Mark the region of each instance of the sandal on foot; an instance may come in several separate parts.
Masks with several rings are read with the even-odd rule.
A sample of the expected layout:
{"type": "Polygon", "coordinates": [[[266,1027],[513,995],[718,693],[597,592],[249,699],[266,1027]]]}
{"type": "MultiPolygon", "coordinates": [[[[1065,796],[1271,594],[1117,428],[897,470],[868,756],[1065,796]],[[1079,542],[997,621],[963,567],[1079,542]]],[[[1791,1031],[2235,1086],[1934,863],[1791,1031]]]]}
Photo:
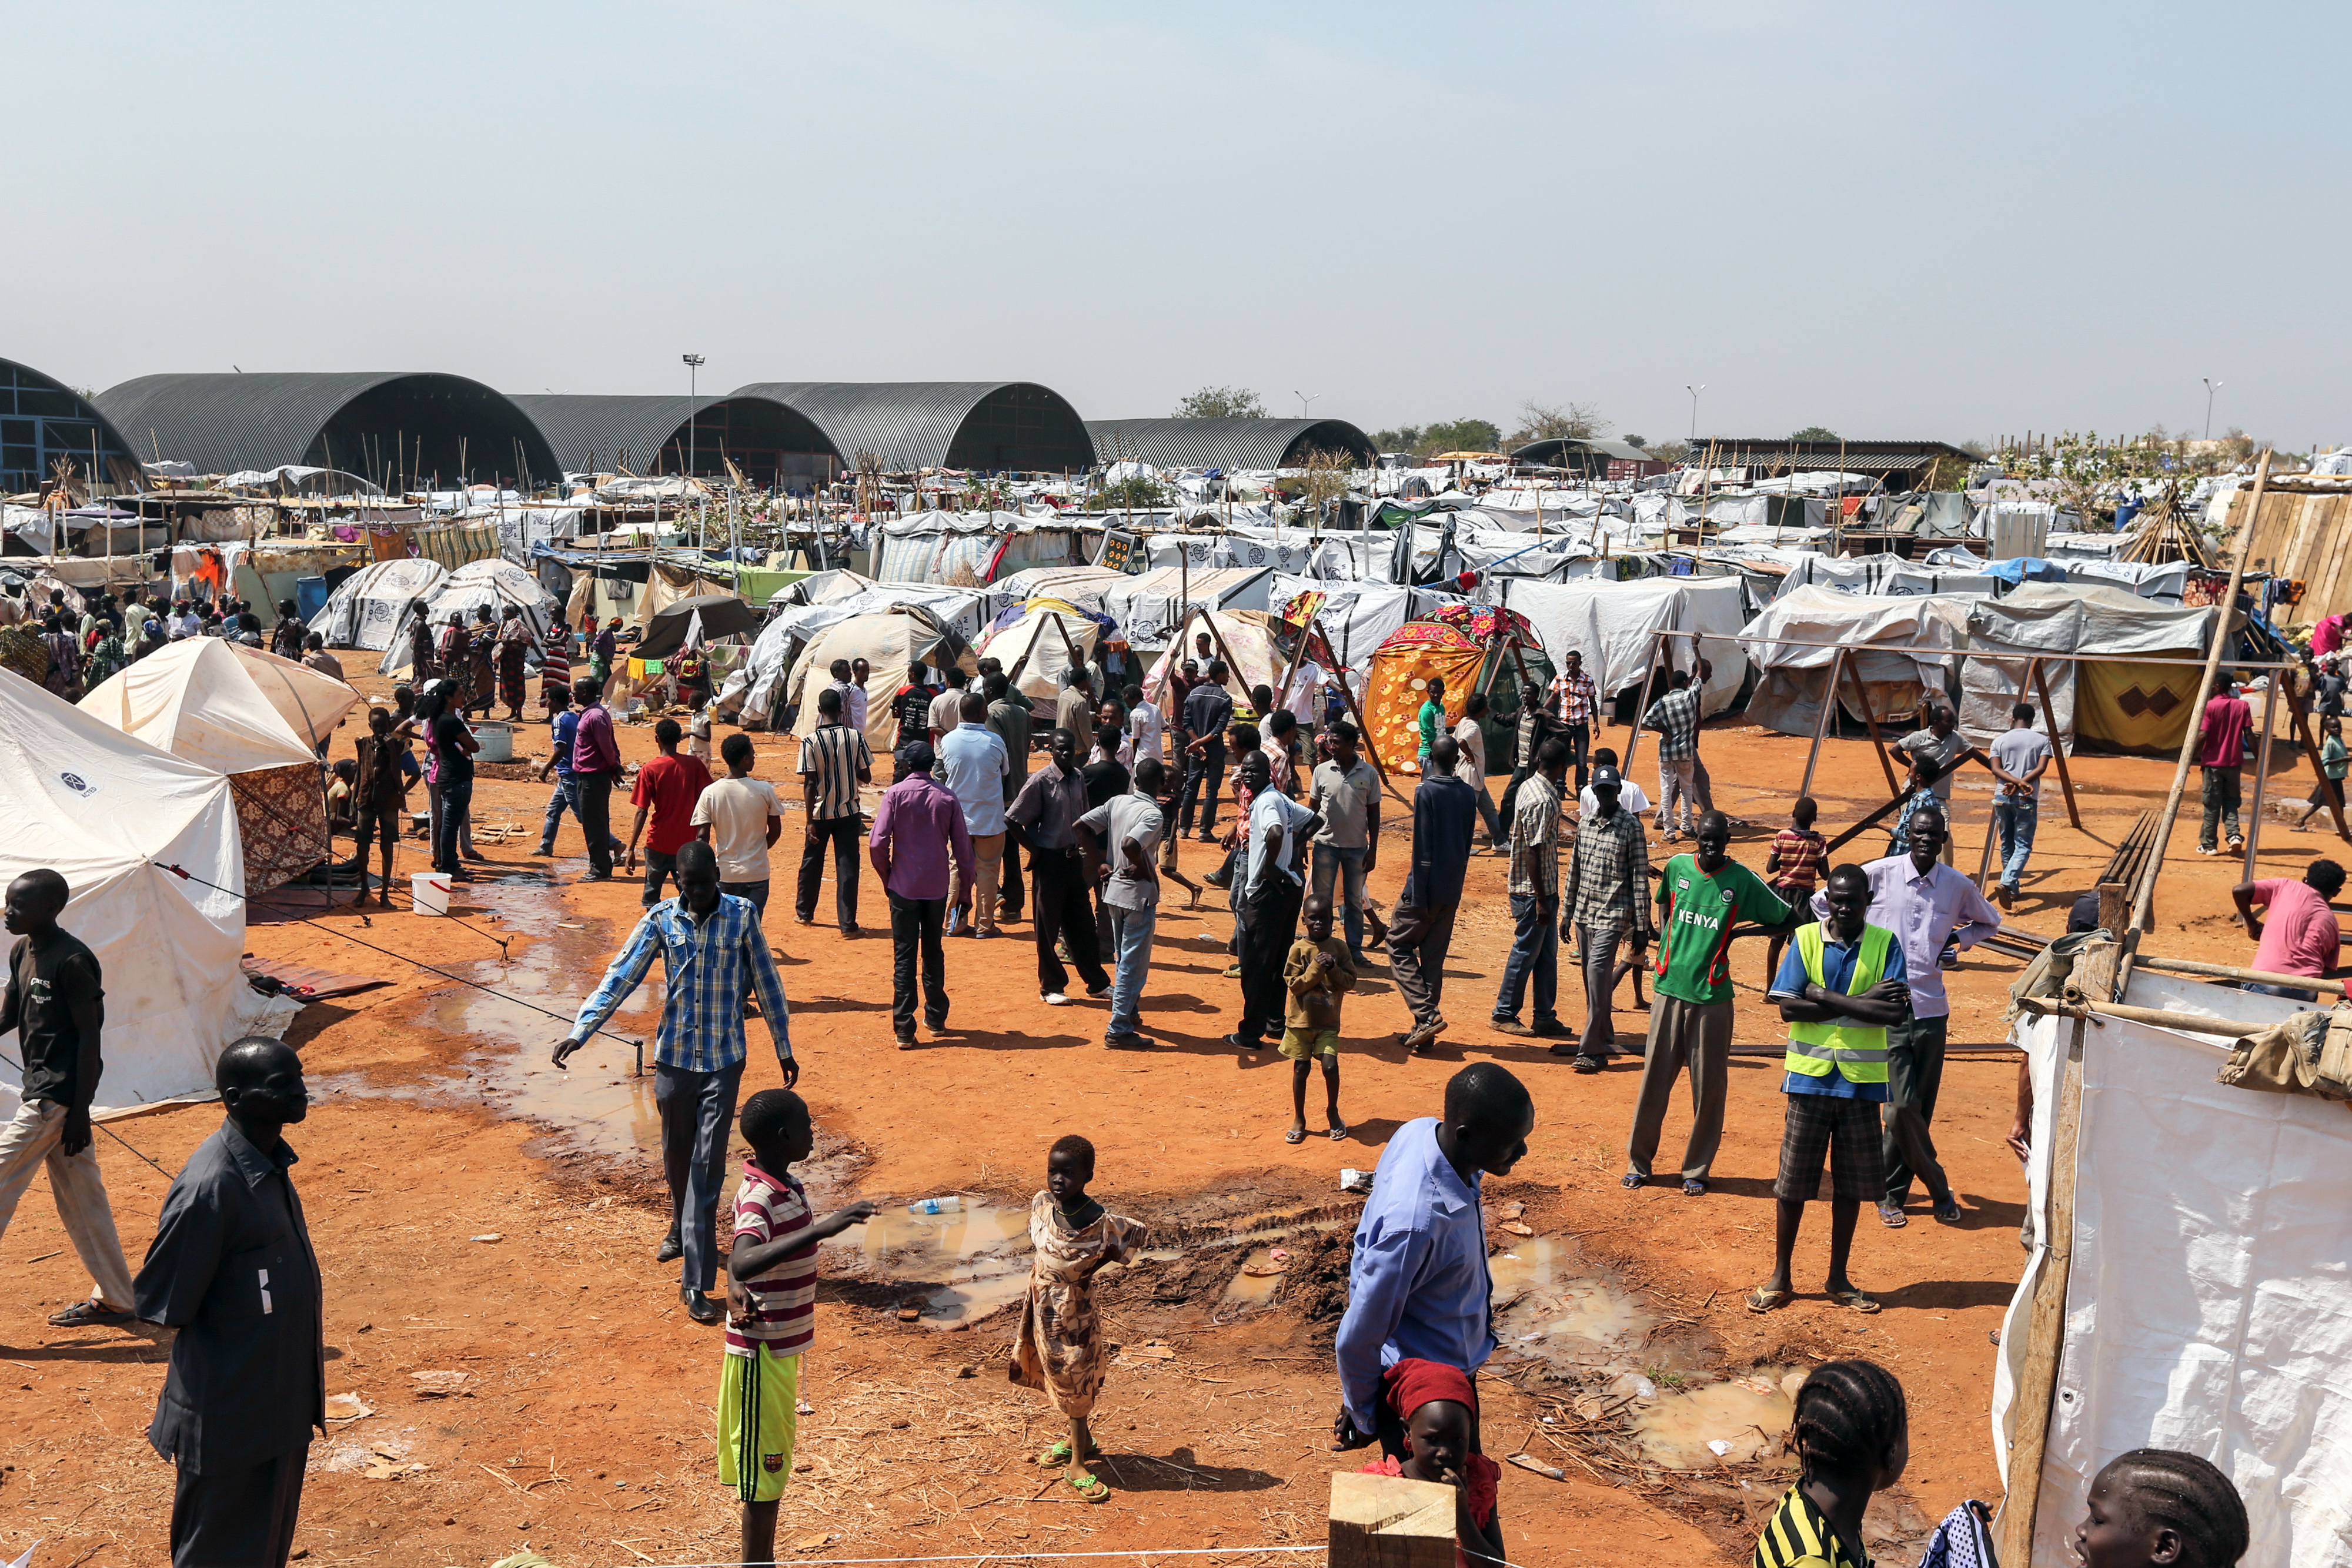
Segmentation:
{"type": "Polygon", "coordinates": [[[1761,1314],[1779,1310],[1788,1305],[1793,1299],[1793,1292],[1759,1286],[1746,1296],[1744,1304],[1750,1312],[1761,1314]]]}
{"type": "Polygon", "coordinates": [[[1328,1135],[1332,1142],[1344,1142],[1349,1138],[1350,1130],[1346,1124],[1335,1122],[1328,1127],[1328,1135]]]}
{"type": "Polygon", "coordinates": [[[47,1317],[50,1326],[71,1327],[120,1326],[135,1322],[135,1313],[113,1307],[95,1299],[87,1299],[47,1317]]]}
{"type": "Polygon", "coordinates": [[[1066,1477],[1066,1480],[1082,1500],[1091,1503],[1107,1502],[1112,1490],[1097,1477],[1087,1471],[1078,1475],[1066,1477]]]}
{"type": "Polygon", "coordinates": [[[1284,1138],[1286,1143],[1293,1145],[1303,1144],[1307,1134],[1304,1127],[1294,1127],[1285,1130],[1284,1138]]]}
{"type": "Polygon", "coordinates": [[[1072,1453],[1071,1446],[1067,1440],[1059,1440],[1051,1446],[1037,1456],[1034,1462],[1039,1468],[1064,1468],[1070,1463],[1072,1453]]]}
{"type": "Polygon", "coordinates": [[[1856,1287],[1841,1291],[1832,1290],[1827,1292],[1830,1300],[1845,1308],[1866,1315],[1878,1313],[1882,1309],[1880,1302],[1856,1287]]]}

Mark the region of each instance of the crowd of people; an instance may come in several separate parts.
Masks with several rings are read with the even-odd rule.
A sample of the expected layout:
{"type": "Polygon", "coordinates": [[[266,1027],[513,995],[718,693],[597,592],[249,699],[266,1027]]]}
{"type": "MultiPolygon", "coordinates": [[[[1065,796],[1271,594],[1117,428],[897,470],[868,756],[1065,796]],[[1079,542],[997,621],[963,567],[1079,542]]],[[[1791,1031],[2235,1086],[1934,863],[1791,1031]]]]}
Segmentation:
{"type": "Polygon", "coordinates": [[[326,647],[323,635],[307,627],[292,601],[280,601],[268,628],[250,602],[232,595],[183,597],[168,601],[137,586],[85,595],[53,587],[43,602],[0,593],[0,665],[75,703],[107,680],[144,658],[187,639],[211,637],[256,648],[307,665],[338,680],[344,679],[341,662],[326,647]]]}

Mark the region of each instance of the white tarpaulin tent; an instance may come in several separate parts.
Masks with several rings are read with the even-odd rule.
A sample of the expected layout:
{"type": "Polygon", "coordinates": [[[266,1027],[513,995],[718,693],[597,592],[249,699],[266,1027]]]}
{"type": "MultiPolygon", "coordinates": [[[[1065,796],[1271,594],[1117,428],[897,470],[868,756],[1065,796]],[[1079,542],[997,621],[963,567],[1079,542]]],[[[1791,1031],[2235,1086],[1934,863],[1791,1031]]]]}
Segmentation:
{"type": "MultiPolygon", "coordinates": [[[[2110,1018],[2084,1030],[2074,1204],[2063,1337],[2036,1511],[2032,1563],[2067,1562],[2091,1480],[2109,1459],[2137,1447],[2171,1448],[2201,1455],[2230,1476],[2244,1501],[2252,1536],[2244,1562],[2272,1568],[2336,1568],[2352,1559],[2352,1294],[2343,1179],[2352,1166],[2352,1117],[2343,1103],[2216,1082],[2229,1041],[2110,1018]]],[[[2057,1082],[2075,1020],[2043,1018],[2018,1025],[2036,1086],[2028,1177],[2036,1231],[2046,1230],[2057,1082]]],[[[1996,1461],[2008,1469],[2035,1290],[2050,1253],[2039,1236],[2003,1324],[1990,1411],[1996,1461]]],[[[2131,1005],[2262,1024],[2285,1019],[2296,1003],[2139,972],[2126,995],[2131,1005]]]]}
{"type": "Polygon", "coordinates": [[[1319,623],[1337,660],[1355,676],[1351,683],[1360,698],[1363,677],[1372,653],[1388,636],[1413,617],[1424,615],[1459,596],[1434,590],[1364,581],[1327,581],[1278,574],[1273,580],[1268,603],[1278,615],[1302,592],[1324,594],[1319,623]]]}
{"type": "MultiPolygon", "coordinates": [[[[971,671],[977,662],[961,637],[947,629],[939,616],[922,607],[902,604],[897,608],[847,619],[815,634],[794,661],[786,687],[786,701],[800,705],[793,733],[804,738],[815,731],[819,717],[814,695],[828,681],[832,660],[866,658],[872,670],[866,732],[869,747],[877,759],[886,758],[897,744],[898,718],[889,696],[905,684],[907,671],[917,659],[935,667],[946,657],[971,671]]],[[[887,768],[877,763],[877,777],[887,777],[887,768]]]]}
{"type": "Polygon", "coordinates": [[[1799,553],[1780,585],[1780,595],[1784,597],[1803,588],[1816,586],[1863,596],[1885,597],[1940,595],[1989,596],[2000,589],[2001,581],[1986,572],[1937,568],[1889,553],[1849,559],[1810,551],[1799,553]]]}
{"type": "Polygon", "coordinates": [[[1185,568],[1162,567],[1105,588],[1101,603],[1131,649],[1143,653],[1163,649],[1192,607],[1218,611],[1279,609],[1271,598],[1275,575],[1271,568],[1185,568]]]}
{"type": "MultiPolygon", "coordinates": [[[[1737,577],[1645,579],[1624,582],[1591,580],[1564,584],[1507,580],[1504,585],[1504,605],[1528,619],[1555,669],[1570,651],[1579,652],[1604,702],[1625,688],[1639,684],[1656,664],[1686,670],[1696,668],[1693,639],[1654,635],[1667,630],[1737,634],[1746,620],[1743,585],[1737,577]]],[[[1735,701],[1746,680],[1748,660],[1739,643],[1717,638],[1703,644],[1712,673],[1702,694],[1702,714],[1712,716],[1735,701]]]]}
{"type": "MultiPolygon", "coordinates": [[[[254,992],[242,970],[245,901],[232,891],[245,883],[240,837],[231,783],[222,773],[150,746],[11,673],[0,671],[0,884],[37,867],[58,870],[72,892],[61,924],[92,949],[102,967],[106,997],[99,1108],[121,1108],[210,1091],[213,1064],[224,1045],[247,1033],[278,1034],[299,1006],[254,992]],[[161,869],[177,863],[200,883],[161,869]]],[[[0,1090],[12,1097],[21,1083],[15,1069],[0,1066],[0,1090]]]]}
{"type": "MultiPolygon", "coordinates": [[[[494,622],[503,621],[508,605],[520,607],[535,638],[542,638],[562,607],[552,594],[530,572],[501,558],[488,558],[467,563],[449,573],[426,598],[426,622],[438,633],[452,614],[462,615],[470,627],[476,608],[490,607],[494,622]]],[[[402,616],[376,673],[387,677],[408,666],[407,617],[404,601],[402,616]]]]}
{"type": "Polygon", "coordinates": [[[1142,685],[1146,699],[1170,710],[1168,678],[1183,658],[1197,657],[1189,645],[1193,634],[1213,628],[1219,641],[1213,641],[1216,658],[1228,650],[1240,667],[1228,670],[1227,689],[1244,699],[1254,685],[1276,685],[1279,681],[1286,666],[1265,623],[1255,617],[1246,620],[1211,610],[1191,621],[1184,649],[1171,646],[1152,663],[1142,685]]]}
{"type": "Polygon", "coordinates": [[[450,573],[441,563],[422,558],[376,561],[360,569],[336,587],[312,624],[331,648],[390,649],[412,600],[429,598],[450,573]]]}
{"type": "Polygon", "coordinates": [[[1031,698],[1048,701],[1055,699],[1064,684],[1063,674],[1072,667],[1070,650],[1074,645],[1080,660],[1091,660],[1101,637],[1099,623],[1057,600],[1032,600],[1020,616],[983,635],[974,652],[999,659],[1009,677],[1018,668],[1017,688],[1031,698]]]}
{"type": "MultiPolygon", "coordinates": [[[[2200,658],[2210,641],[2213,612],[2210,608],[2167,608],[2122,589],[2084,584],[2027,583],[2000,600],[1980,601],[1968,606],[1968,657],[1962,667],[1958,726],[1972,742],[1983,747],[2010,727],[2011,706],[2018,702],[2032,655],[2045,653],[2200,658]]],[[[2060,731],[2053,739],[2074,750],[2078,695],[2085,666],[2073,660],[2051,660],[2039,666],[2060,731]]],[[[2173,672],[2187,694],[2180,706],[2193,701],[2198,672],[2183,665],[2173,672]]],[[[2144,671],[2151,689],[2168,674],[2159,666],[2144,671]]],[[[2094,725],[2090,732],[2103,738],[2113,727],[2094,725]]],[[[2039,707],[2038,697],[2029,693],[2021,699],[2039,707]]]]}
{"type": "MultiPolygon", "coordinates": [[[[902,606],[919,606],[957,636],[968,642],[978,635],[982,596],[979,591],[903,584],[855,587],[856,574],[841,573],[845,593],[818,601],[785,605],[761,630],[744,664],[728,675],[713,704],[724,715],[739,715],[740,722],[772,723],[784,692],[788,677],[803,647],[824,630],[859,617],[884,613],[902,606]]],[[[891,669],[874,664],[872,685],[877,689],[902,682],[905,662],[891,669]]]]}
{"type": "MultiPolygon", "coordinates": [[[[1832,662],[1841,647],[1848,653],[1843,665],[1858,674],[1875,718],[1882,720],[1915,710],[1925,695],[1944,695],[1946,674],[1965,640],[1969,603],[1965,599],[1916,596],[1879,597],[1809,584],[1775,599],[1741,631],[1743,645],[1760,674],[1747,713],[1758,723],[1787,734],[1811,735],[1817,727],[1832,662]]],[[[1853,707],[1853,682],[1840,671],[1838,703],[1858,723],[1864,716],[1853,707]]]]}

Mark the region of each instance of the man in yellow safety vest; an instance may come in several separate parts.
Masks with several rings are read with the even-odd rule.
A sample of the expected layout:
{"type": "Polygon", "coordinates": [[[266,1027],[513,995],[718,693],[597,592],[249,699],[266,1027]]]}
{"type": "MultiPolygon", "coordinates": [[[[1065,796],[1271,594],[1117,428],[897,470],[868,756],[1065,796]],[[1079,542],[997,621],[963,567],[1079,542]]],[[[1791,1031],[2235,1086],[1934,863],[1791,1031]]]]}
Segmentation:
{"type": "Polygon", "coordinates": [[[1878,1116],[1887,1095],[1887,1026],[1906,1018],[1910,1003],[1904,952],[1890,930],[1867,924],[1872,885],[1861,867],[1847,863],[1832,870],[1824,888],[1829,915],[1821,923],[1800,929],[1769,993],[1790,1028],[1784,1065],[1787,1118],[1778,1177],[1775,1270],[1769,1281],[1746,1297],[1750,1312],[1769,1312],[1793,1300],[1790,1264],[1807,1201],[1817,1197],[1825,1155],[1832,1165],[1832,1240],[1827,1292],[1833,1301],[1860,1312],[1875,1313],[1881,1304],[1852,1283],[1846,1268],[1862,1203],[1878,1199],[1885,1182],[1878,1116]]]}

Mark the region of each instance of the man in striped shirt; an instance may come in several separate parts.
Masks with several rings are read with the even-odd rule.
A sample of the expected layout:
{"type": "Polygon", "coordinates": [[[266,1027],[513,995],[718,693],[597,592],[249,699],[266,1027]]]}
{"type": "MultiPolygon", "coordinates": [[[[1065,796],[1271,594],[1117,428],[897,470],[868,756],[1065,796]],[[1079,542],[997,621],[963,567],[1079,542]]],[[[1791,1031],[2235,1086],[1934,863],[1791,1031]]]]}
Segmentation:
{"type": "Polygon", "coordinates": [[[839,929],[845,937],[859,936],[856,912],[863,821],[859,811],[859,786],[870,780],[872,758],[863,730],[843,723],[842,695],[830,686],[818,694],[819,726],[800,746],[798,769],[803,782],[807,825],[796,895],[796,918],[803,926],[814,924],[827,844],[832,847],[836,891],[836,914],[839,929]]]}
{"type": "Polygon", "coordinates": [[[1599,707],[1596,683],[1584,672],[1580,652],[1571,649],[1563,653],[1563,668],[1551,687],[1559,700],[1558,714],[1570,742],[1578,790],[1581,791],[1588,782],[1588,763],[1592,728],[1599,707]]]}
{"type": "Polygon", "coordinates": [[[788,1087],[798,1079],[789,1035],[788,1003],[754,906],[747,900],[720,894],[716,855],[709,845],[691,840],[677,854],[677,897],[657,903],[644,915],[552,1057],[560,1068],[646,978],[656,953],[665,960],[665,1001],[658,1031],[655,1089],[673,1219],[656,1260],[684,1259],[680,1295],[695,1322],[719,1322],[721,1308],[706,1295],[716,1276],[715,1220],[731,1120],[747,1053],[744,1000],[756,991],[788,1087]]]}

